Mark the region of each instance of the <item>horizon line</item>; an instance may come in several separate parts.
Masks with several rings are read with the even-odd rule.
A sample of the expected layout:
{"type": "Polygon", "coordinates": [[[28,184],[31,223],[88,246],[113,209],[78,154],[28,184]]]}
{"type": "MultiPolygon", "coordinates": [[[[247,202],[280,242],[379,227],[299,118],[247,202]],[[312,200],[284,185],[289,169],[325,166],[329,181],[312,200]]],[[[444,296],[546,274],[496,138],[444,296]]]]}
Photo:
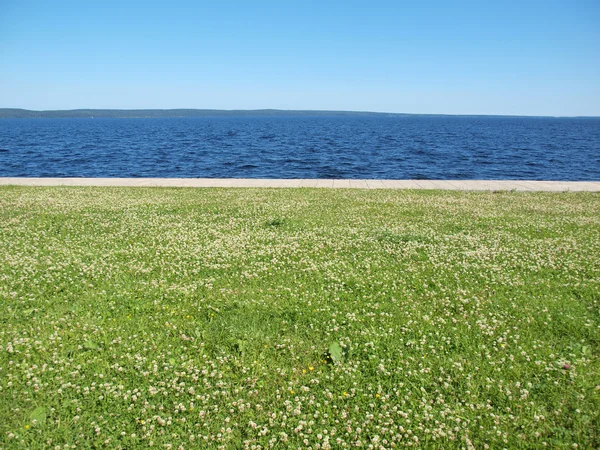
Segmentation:
{"type": "Polygon", "coordinates": [[[80,108],[58,109],[31,109],[15,107],[0,107],[0,112],[9,112],[9,111],[41,114],[48,113],[103,112],[179,112],[193,112],[250,113],[265,113],[269,112],[280,113],[308,113],[331,114],[358,114],[381,115],[416,116],[445,116],[468,117],[506,117],[555,118],[600,118],[600,115],[539,115],[517,114],[455,113],[418,113],[400,112],[357,110],[313,109],[289,109],[267,108],[243,109],[199,108],[80,108]]]}

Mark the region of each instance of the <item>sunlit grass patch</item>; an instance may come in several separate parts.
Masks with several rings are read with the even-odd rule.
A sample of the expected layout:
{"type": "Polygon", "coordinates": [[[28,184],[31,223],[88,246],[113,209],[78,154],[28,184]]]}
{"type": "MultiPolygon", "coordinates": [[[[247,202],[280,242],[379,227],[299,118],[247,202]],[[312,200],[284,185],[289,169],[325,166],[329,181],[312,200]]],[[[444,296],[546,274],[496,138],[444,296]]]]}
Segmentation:
{"type": "Polygon", "coordinates": [[[521,448],[600,448],[600,211],[600,195],[589,193],[489,193],[288,189],[2,188],[0,197],[0,448],[277,448],[521,448]]]}

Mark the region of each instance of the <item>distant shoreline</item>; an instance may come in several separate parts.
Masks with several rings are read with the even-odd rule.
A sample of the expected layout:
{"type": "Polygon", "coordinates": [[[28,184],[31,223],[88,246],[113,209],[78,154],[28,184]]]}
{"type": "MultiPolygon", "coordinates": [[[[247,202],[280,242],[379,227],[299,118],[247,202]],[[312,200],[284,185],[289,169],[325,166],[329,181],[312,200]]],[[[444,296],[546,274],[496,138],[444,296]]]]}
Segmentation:
{"type": "Polygon", "coordinates": [[[337,116],[352,117],[410,117],[414,116],[427,117],[452,117],[517,118],[523,117],[536,118],[598,119],[598,116],[533,116],[513,115],[459,114],[455,115],[449,114],[422,114],[355,111],[315,110],[281,110],[275,109],[241,110],[195,109],[85,109],[63,110],[31,110],[15,108],[0,108],[0,119],[5,118],[13,119],[18,118],[28,119],[39,118],[174,118],[201,117],[301,117],[312,116],[333,117],[337,116]]]}

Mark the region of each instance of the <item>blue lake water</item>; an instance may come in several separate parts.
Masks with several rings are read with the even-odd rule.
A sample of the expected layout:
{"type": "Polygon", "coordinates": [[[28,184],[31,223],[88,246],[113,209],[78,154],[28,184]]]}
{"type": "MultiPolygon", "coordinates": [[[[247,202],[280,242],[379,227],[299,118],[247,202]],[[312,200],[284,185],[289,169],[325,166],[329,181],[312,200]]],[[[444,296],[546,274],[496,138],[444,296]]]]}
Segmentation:
{"type": "Polygon", "coordinates": [[[542,118],[459,116],[326,116],[274,117],[214,117],[147,119],[0,119],[0,176],[55,177],[184,177],[281,178],[471,179],[600,180],[600,118],[542,118]]]}

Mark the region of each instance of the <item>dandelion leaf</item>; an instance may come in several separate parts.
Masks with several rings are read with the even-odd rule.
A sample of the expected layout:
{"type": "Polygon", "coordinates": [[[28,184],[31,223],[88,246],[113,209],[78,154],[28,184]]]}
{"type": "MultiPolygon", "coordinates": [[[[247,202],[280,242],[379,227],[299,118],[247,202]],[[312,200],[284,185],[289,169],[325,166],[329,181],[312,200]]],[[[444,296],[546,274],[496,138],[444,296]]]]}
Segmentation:
{"type": "Polygon", "coordinates": [[[331,359],[333,363],[339,362],[342,360],[343,356],[343,351],[341,346],[336,342],[330,344],[328,350],[328,354],[331,359]]]}
{"type": "Polygon", "coordinates": [[[42,424],[46,421],[47,415],[47,411],[45,407],[40,406],[36,408],[30,413],[29,417],[31,421],[36,423],[38,424],[42,424]]]}
{"type": "Polygon", "coordinates": [[[94,350],[99,349],[99,345],[94,342],[90,340],[85,340],[83,345],[85,349],[90,350],[94,350]]]}

